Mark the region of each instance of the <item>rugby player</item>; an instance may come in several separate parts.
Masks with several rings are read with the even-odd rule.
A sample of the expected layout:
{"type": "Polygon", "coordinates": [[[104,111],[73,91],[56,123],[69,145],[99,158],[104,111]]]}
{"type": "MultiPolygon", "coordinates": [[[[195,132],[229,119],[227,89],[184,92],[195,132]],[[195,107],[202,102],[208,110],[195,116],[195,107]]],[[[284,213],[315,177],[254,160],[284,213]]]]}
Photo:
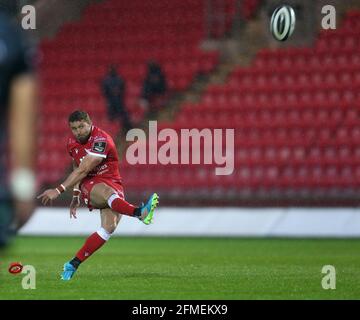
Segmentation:
{"type": "Polygon", "coordinates": [[[158,196],[155,192],[144,205],[137,207],[127,202],[124,197],[124,192],[119,171],[119,161],[114,141],[108,133],[93,125],[89,115],[83,111],[75,111],[70,115],[68,120],[73,136],[68,139],[67,150],[73,161],[73,171],[60,185],[53,189],[48,189],[37,197],[45,205],[54,200],[67,190],[73,188],[73,197],[70,206],[70,218],[76,218],[76,210],[80,204],[80,195],[89,209],[100,209],[101,223],[101,228],[90,236],[72,260],[64,264],[64,270],[61,276],[61,280],[70,280],[80,265],[106,242],[115,230],[122,215],[127,215],[138,219],[147,225],[152,222],[154,210],[158,204],[158,196]]]}

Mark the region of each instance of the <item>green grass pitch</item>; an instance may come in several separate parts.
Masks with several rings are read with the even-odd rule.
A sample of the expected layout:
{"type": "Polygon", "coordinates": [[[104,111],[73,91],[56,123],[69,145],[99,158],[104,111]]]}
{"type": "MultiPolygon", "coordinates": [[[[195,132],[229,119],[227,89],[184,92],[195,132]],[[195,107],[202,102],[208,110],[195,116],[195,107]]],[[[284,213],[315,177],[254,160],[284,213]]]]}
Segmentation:
{"type": "Polygon", "coordinates": [[[360,239],[307,239],[252,239],[230,238],[151,238],[114,237],[81,266],[71,281],[65,282],[60,280],[60,272],[65,261],[69,260],[82,245],[85,237],[18,237],[0,259],[0,299],[133,299],[137,300],[158,299],[304,299],[360,299],[360,239]],[[36,269],[36,290],[24,290],[21,285],[24,274],[12,275],[7,270],[8,264],[15,261],[20,261],[25,265],[33,265],[36,269]],[[336,290],[324,290],[321,285],[321,281],[324,276],[321,272],[323,265],[333,265],[336,270],[336,290]]]}

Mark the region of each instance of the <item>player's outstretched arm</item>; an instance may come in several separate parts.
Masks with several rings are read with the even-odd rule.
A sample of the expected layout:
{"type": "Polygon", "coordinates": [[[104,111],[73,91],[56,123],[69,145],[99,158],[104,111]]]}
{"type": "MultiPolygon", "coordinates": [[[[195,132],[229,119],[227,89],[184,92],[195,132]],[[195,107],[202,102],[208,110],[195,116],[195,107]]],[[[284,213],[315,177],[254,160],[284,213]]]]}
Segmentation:
{"type": "Polygon", "coordinates": [[[77,184],[88,175],[88,173],[94,169],[98,165],[103,161],[103,158],[91,155],[87,155],[76,169],[74,169],[72,173],[68,176],[66,180],[55,189],[49,189],[45,191],[36,198],[41,200],[41,201],[45,206],[49,202],[51,202],[56,199],[59,195],[67,190],[77,184]]]}

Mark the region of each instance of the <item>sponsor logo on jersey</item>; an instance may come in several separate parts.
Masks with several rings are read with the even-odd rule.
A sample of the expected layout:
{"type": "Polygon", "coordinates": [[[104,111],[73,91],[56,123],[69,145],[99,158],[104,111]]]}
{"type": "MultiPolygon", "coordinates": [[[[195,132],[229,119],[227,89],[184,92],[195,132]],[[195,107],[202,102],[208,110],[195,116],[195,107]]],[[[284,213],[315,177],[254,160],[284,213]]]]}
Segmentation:
{"type": "Polygon", "coordinates": [[[105,150],[106,146],[106,142],[96,142],[93,144],[92,151],[100,153],[103,153],[105,150]]]}

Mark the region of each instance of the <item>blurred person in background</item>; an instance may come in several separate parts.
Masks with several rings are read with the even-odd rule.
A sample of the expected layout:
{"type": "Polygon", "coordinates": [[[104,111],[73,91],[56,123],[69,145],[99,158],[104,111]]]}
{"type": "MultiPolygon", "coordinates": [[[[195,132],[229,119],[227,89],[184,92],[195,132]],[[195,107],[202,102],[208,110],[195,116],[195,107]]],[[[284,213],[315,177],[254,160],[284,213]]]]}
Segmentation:
{"type": "Polygon", "coordinates": [[[0,247],[4,247],[8,243],[10,236],[23,226],[32,215],[34,207],[35,186],[34,163],[36,130],[35,126],[37,93],[37,85],[33,72],[34,52],[25,38],[16,20],[12,18],[0,6],[0,247]]]}
{"type": "Polygon", "coordinates": [[[147,73],[143,83],[142,93],[141,100],[141,104],[147,111],[147,118],[151,119],[155,118],[157,113],[164,105],[166,101],[167,95],[167,87],[166,78],[160,66],[157,62],[153,61],[149,61],[147,67],[147,73]]]}
{"type": "Polygon", "coordinates": [[[124,101],[125,97],[125,82],[123,78],[118,74],[116,69],[114,65],[110,65],[108,73],[102,81],[102,91],[107,103],[108,117],[111,122],[117,119],[121,121],[122,127],[127,131],[133,127],[131,123],[129,115],[126,109],[124,101]]]}

